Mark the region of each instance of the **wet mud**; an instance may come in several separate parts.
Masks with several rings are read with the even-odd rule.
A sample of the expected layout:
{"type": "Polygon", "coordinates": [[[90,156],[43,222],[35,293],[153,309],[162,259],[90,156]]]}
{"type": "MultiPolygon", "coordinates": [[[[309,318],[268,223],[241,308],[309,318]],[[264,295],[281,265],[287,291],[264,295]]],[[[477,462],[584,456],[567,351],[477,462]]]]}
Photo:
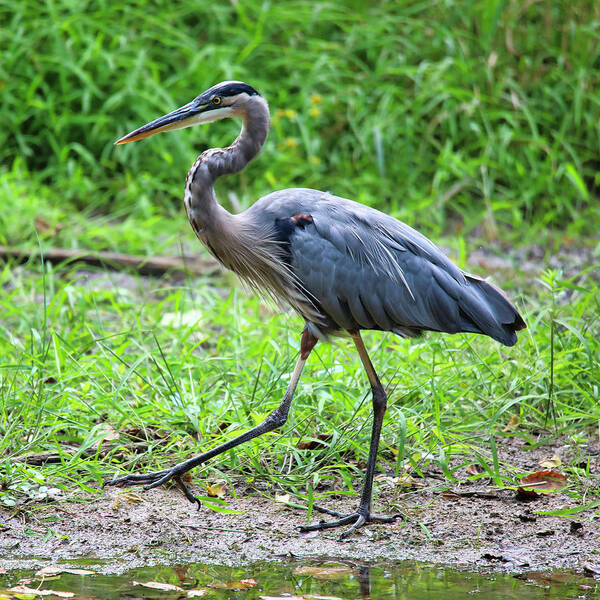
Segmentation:
{"type": "MultiPolygon", "coordinates": [[[[11,512],[0,510],[0,546],[2,568],[37,568],[49,561],[94,565],[99,571],[116,573],[144,565],[198,562],[237,566],[260,560],[330,558],[372,562],[412,560],[464,568],[500,570],[516,572],[570,567],[580,572],[600,563],[600,518],[594,509],[574,514],[569,518],[542,513],[581,506],[586,503],[566,488],[558,492],[524,496],[513,489],[497,489],[490,480],[468,481],[466,471],[462,482],[450,484],[435,470],[413,481],[413,487],[401,486],[397,479],[380,473],[376,479],[374,502],[375,512],[400,515],[393,525],[369,525],[357,531],[347,540],[337,542],[338,529],[302,535],[297,528],[307,522],[307,512],[278,502],[242,481],[229,490],[227,509],[236,513],[218,513],[204,507],[197,511],[175,487],[150,490],[107,488],[96,495],[54,503],[24,506],[11,512]]],[[[500,457],[526,471],[534,471],[541,460],[556,453],[569,454],[569,446],[558,444],[524,451],[525,442],[511,437],[500,445],[500,457]]],[[[322,504],[330,509],[353,512],[359,499],[341,496],[328,498],[322,504]]],[[[590,471],[599,468],[597,452],[589,450],[590,471]]],[[[322,518],[313,512],[312,521],[322,518]]]]}

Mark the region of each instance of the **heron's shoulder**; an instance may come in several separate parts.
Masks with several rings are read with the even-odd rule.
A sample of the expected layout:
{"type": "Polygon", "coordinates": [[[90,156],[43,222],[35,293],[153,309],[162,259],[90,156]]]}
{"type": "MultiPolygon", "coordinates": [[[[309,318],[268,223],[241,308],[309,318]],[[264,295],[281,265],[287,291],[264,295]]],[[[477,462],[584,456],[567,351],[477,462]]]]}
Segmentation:
{"type": "Polygon", "coordinates": [[[264,213],[277,218],[282,218],[293,215],[298,212],[317,211],[321,211],[326,210],[329,205],[337,200],[345,200],[336,197],[326,192],[308,188],[289,188],[273,192],[261,198],[248,209],[249,212],[255,214],[264,213]]]}
{"type": "Polygon", "coordinates": [[[334,242],[339,249],[345,248],[349,251],[357,247],[363,247],[369,252],[385,247],[391,250],[410,253],[442,266],[457,278],[462,279],[460,271],[430,239],[400,220],[367,205],[322,191],[308,188],[291,188],[270,193],[256,202],[248,211],[260,220],[283,219],[296,215],[309,215],[313,217],[315,234],[334,242]]]}
{"type": "Polygon", "coordinates": [[[374,237],[391,245],[397,244],[401,250],[409,250],[417,254],[424,254],[432,257],[444,254],[427,237],[403,222],[372,207],[327,192],[306,188],[291,188],[274,192],[260,199],[247,211],[256,216],[263,215],[269,218],[284,218],[299,214],[309,214],[314,218],[316,230],[325,236],[338,236],[342,234],[352,243],[357,237],[370,238],[374,237]]]}
{"type": "Polygon", "coordinates": [[[311,214],[314,218],[318,217],[321,224],[327,223],[342,228],[352,225],[357,226],[369,227],[378,223],[387,222],[389,227],[398,226],[408,227],[399,221],[377,210],[349,199],[334,195],[328,192],[309,188],[289,188],[271,193],[261,198],[248,209],[248,213],[254,216],[264,215],[270,218],[284,218],[299,214],[311,214]]]}

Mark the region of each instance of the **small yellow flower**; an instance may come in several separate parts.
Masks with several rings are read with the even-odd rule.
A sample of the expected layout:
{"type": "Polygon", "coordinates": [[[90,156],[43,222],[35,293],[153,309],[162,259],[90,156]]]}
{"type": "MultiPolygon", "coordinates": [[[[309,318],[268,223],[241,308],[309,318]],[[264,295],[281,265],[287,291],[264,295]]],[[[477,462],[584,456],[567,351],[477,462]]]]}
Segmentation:
{"type": "Polygon", "coordinates": [[[313,107],[309,109],[309,115],[313,117],[317,117],[320,116],[321,112],[319,108],[315,107],[313,107]]]}
{"type": "Polygon", "coordinates": [[[314,165],[320,165],[321,163],[321,159],[317,156],[311,156],[309,159],[310,163],[314,165]]]}
{"type": "Polygon", "coordinates": [[[319,94],[312,94],[310,97],[310,99],[311,103],[317,105],[322,103],[322,96],[319,94]]]}
{"type": "Polygon", "coordinates": [[[295,148],[298,146],[298,141],[294,138],[288,137],[283,140],[281,144],[278,145],[278,149],[282,151],[295,148]]]}
{"type": "Polygon", "coordinates": [[[297,113],[295,110],[291,109],[285,109],[285,116],[290,119],[293,119],[297,117],[297,113]]]}

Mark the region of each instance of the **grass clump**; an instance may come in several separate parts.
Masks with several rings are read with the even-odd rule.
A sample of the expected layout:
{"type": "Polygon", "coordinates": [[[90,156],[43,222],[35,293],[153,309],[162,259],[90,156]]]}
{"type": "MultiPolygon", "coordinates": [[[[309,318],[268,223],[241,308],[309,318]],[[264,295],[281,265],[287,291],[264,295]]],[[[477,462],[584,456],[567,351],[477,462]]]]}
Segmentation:
{"type": "MultiPolygon", "coordinates": [[[[207,281],[178,286],[116,274],[53,270],[48,267],[36,276],[21,267],[4,271],[2,285],[10,291],[3,300],[3,355],[14,357],[2,363],[0,393],[0,455],[4,492],[0,492],[0,501],[8,505],[41,489],[66,490],[82,482],[88,491],[119,468],[151,469],[166,466],[234,436],[263,420],[280,403],[296,357],[301,322],[294,316],[274,313],[258,300],[233,292],[224,296],[207,281]],[[54,454],[53,462],[33,466],[30,459],[42,453],[54,454]]],[[[587,443],[589,432],[599,417],[597,399],[600,311],[597,286],[591,278],[578,285],[549,272],[544,296],[524,299],[528,326],[516,347],[507,350],[483,337],[429,335],[421,340],[409,341],[378,333],[365,335],[373,360],[390,393],[379,464],[390,470],[423,472],[431,466],[441,469],[452,482],[459,468],[476,458],[499,483],[513,484],[515,473],[492,453],[491,440],[499,440],[512,415],[519,415],[519,429],[512,431],[534,445],[543,436],[563,435],[575,446],[587,443]]],[[[366,459],[371,419],[370,396],[362,368],[350,344],[342,341],[336,345],[318,344],[299,386],[289,421],[282,432],[269,434],[218,458],[194,473],[194,478],[232,478],[241,475],[304,495],[340,476],[349,492],[361,475],[356,463],[366,459]],[[298,449],[298,441],[316,439],[321,433],[329,436],[326,451],[308,452],[298,449]]]]}

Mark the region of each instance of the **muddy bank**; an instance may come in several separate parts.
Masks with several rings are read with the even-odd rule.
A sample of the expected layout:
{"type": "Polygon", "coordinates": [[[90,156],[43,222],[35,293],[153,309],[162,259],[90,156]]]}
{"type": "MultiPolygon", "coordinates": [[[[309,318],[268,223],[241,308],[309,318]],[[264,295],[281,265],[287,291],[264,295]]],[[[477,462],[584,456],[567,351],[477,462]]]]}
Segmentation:
{"type": "MultiPolygon", "coordinates": [[[[228,496],[228,508],[239,512],[233,514],[217,513],[205,508],[196,511],[176,488],[129,492],[109,487],[96,498],[26,507],[12,513],[0,511],[1,566],[5,568],[34,567],[58,561],[84,562],[102,572],[122,572],[135,566],[195,562],[235,565],[261,560],[324,557],[375,562],[411,559],[467,568],[519,571],[569,567],[581,571],[587,566],[600,563],[600,523],[594,511],[585,511],[571,518],[544,515],[539,512],[580,506],[582,501],[564,492],[540,495],[532,499],[520,499],[514,490],[497,490],[487,481],[467,482],[450,486],[433,472],[411,489],[399,486],[392,478],[380,476],[377,481],[375,508],[377,512],[403,515],[392,525],[370,525],[361,529],[346,541],[336,542],[336,530],[320,533],[314,537],[299,535],[298,526],[306,522],[306,513],[265,497],[241,483],[236,488],[237,498],[228,496]]],[[[329,498],[325,506],[338,510],[355,510],[357,499],[329,498]]],[[[529,465],[556,449],[542,448],[524,455],[529,465]]],[[[512,454],[516,449],[506,448],[505,454],[512,454]]]]}

